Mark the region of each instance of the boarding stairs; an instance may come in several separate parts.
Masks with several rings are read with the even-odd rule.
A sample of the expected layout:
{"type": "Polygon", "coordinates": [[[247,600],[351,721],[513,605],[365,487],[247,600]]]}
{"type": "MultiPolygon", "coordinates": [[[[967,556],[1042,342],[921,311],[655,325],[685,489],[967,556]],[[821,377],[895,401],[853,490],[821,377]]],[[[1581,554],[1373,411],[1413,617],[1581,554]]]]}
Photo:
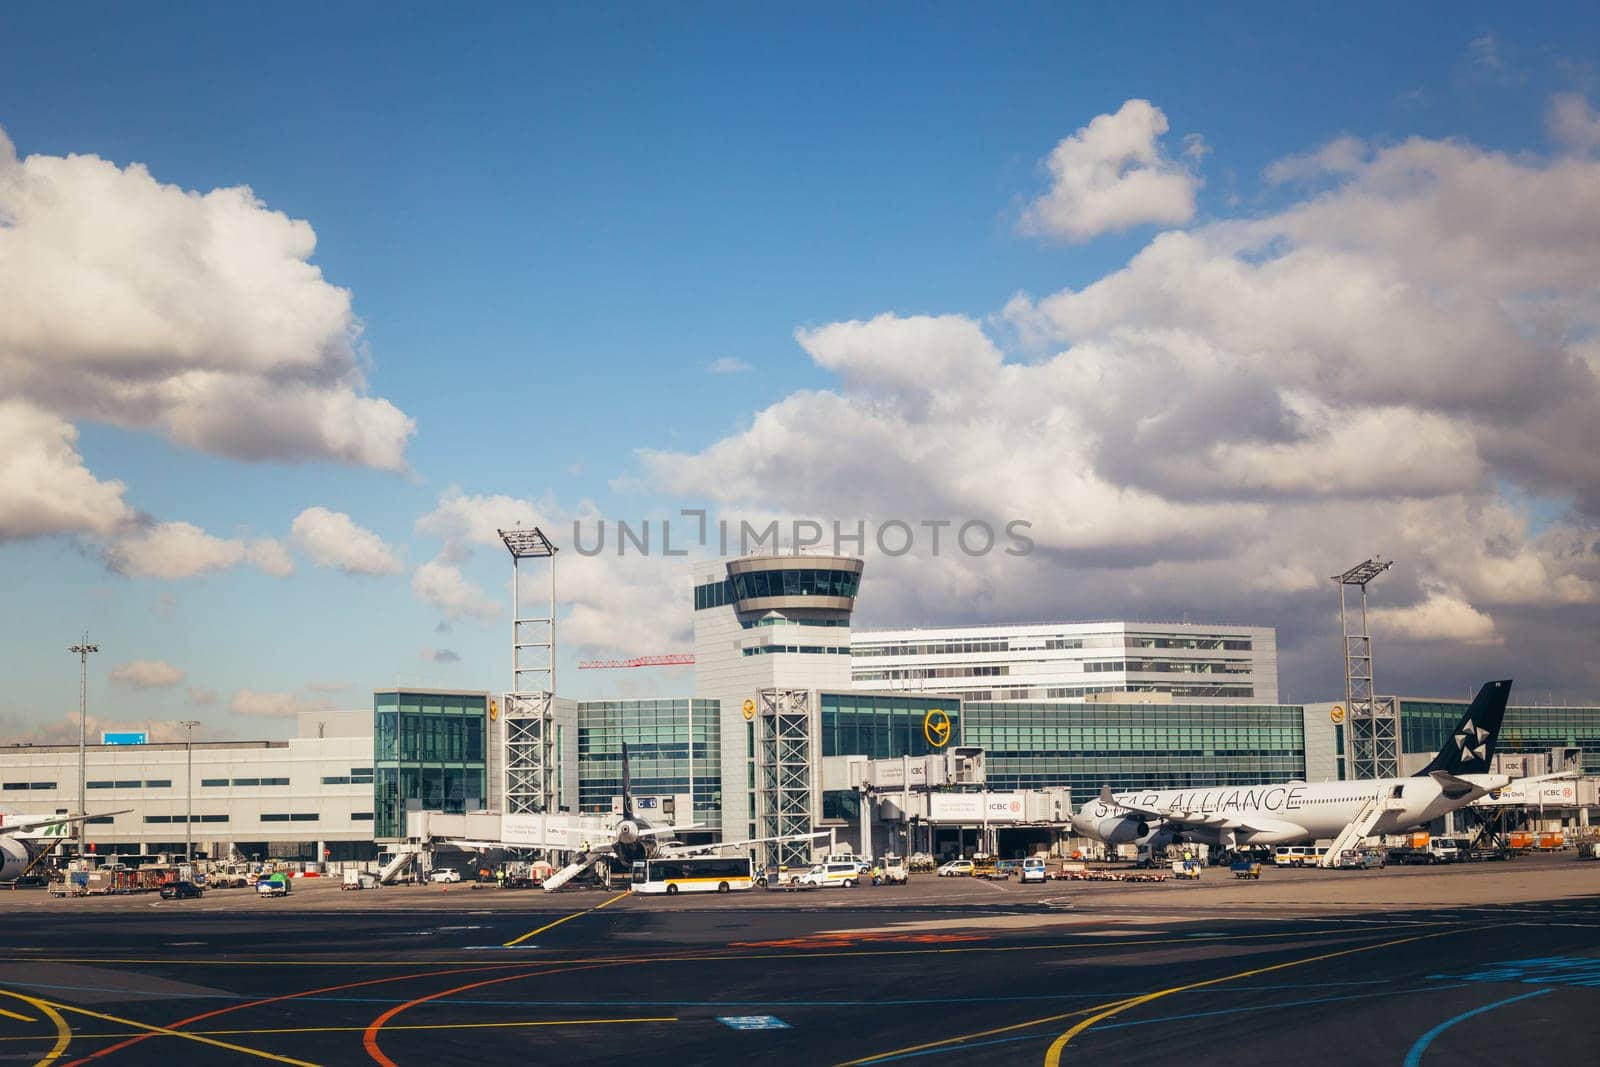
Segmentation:
{"type": "Polygon", "coordinates": [[[597,861],[586,855],[576,861],[569,864],[543,881],[542,888],[547,892],[553,892],[561,888],[574,878],[592,866],[597,861]]]}
{"type": "Polygon", "coordinates": [[[419,853],[414,846],[401,846],[397,853],[378,873],[377,880],[380,885],[392,884],[409,865],[418,860],[419,853]]]}
{"type": "Polygon", "coordinates": [[[1388,809],[1382,798],[1376,795],[1367,799],[1358,810],[1355,818],[1340,831],[1319,860],[1319,867],[1330,868],[1336,866],[1342,852],[1359,847],[1388,809]]]}

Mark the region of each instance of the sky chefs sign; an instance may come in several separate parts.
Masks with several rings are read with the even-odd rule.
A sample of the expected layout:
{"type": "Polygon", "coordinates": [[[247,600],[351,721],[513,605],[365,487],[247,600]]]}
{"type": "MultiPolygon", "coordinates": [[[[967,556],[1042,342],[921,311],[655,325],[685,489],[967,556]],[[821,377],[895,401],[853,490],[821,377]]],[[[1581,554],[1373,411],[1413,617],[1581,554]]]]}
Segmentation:
{"type": "Polygon", "coordinates": [[[1020,822],[1025,820],[1026,807],[1022,793],[987,793],[947,794],[935,793],[930,795],[929,817],[932,822],[973,824],[986,822],[993,823],[1020,822]]]}
{"type": "Polygon", "coordinates": [[[142,745],[148,743],[147,731],[122,731],[120,732],[102,732],[102,745],[142,745]]]}

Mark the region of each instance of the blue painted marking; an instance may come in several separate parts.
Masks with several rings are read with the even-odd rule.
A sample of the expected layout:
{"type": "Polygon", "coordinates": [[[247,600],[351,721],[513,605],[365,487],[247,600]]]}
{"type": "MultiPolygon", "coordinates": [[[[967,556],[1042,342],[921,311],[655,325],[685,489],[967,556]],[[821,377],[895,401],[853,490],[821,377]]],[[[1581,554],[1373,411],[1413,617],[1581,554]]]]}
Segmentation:
{"type": "Polygon", "coordinates": [[[751,1016],[729,1016],[717,1017],[717,1021],[734,1030],[741,1031],[770,1030],[790,1029],[791,1027],[776,1016],[768,1015],[753,1015],[751,1016]]]}
{"type": "Polygon", "coordinates": [[[1403,1062],[1403,1067],[1419,1067],[1422,1054],[1439,1035],[1458,1023],[1496,1008],[1546,994],[1553,989],[1546,988],[1497,1001],[1459,1014],[1441,1023],[1423,1035],[1409,1050],[1403,1062]]]}
{"type": "Polygon", "coordinates": [[[1474,982],[1515,982],[1544,985],[1570,985],[1592,987],[1600,986],[1600,959],[1589,957],[1561,957],[1557,956],[1505,961],[1469,974],[1442,976],[1430,976],[1474,982]]]}
{"type": "Polygon", "coordinates": [[[1096,1031],[1136,1027],[1150,1024],[1253,1012],[1378,997],[1387,997],[1408,992],[1426,993],[1466,987],[1459,983],[1454,985],[1436,986],[1413,990],[1396,990],[1285,1002],[1274,1003],[1165,1016],[1126,1022],[1104,1024],[1096,1027],[1096,1031]]]}

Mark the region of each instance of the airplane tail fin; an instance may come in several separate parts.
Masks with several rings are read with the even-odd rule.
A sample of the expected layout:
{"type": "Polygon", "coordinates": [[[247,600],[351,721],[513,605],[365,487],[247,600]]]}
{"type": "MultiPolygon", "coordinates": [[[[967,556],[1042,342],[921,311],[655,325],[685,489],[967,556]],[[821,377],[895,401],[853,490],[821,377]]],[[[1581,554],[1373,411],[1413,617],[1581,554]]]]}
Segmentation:
{"type": "Polygon", "coordinates": [[[1503,720],[1512,684],[1510,679],[1485,683],[1433,760],[1415,776],[1421,777],[1440,772],[1453,776],[1464,774],[1488,773],[1503,720]]]}
{"type": "Polygon", "coordinates": [[[631,782],[631,777],[627,744],[623,742],[622,746],[621,765],[621,788],[622,794],[623,818],[630,820],[635,819],[631,782]]]}

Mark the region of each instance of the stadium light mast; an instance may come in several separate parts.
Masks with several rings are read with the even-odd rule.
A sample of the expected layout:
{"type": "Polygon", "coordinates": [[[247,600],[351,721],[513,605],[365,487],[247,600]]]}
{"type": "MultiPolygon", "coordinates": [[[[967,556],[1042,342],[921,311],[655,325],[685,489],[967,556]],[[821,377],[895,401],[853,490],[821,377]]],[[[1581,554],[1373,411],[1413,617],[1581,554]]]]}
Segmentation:
{"type": "Polygon", "coordinates": [[[1391,697],[1380,701],[1374,695],[1372,646],[1368,628],[1367,585],[1395,563],[1375,556],[1332,578],[1339,586],[1346,692],[1346,715],[1344,725],[1344,749],[1348,776],[1355,780],[1394,777],[1399,775],[1400,751],[1396,702],[1391,697]],[[1351,587],[1359,588],[1359,620],[1351,617],[1346,593],[1351,587]]]}
{"type": "Polygon", "coordinates": [[[551,811],[555,804],[555,730],[553,721],[556,668],[556,600],[555,557],[558,550],[539,527],[516,527],[497,531],[513,560],[513,605],[510,691],[506,692],[498,718],[490,708],[490,759],[501,758],[501,766],[488,772],[499,793],[499,810],[506,814],[531,814],[551,811]],[[523,560],[548,560],[548,609],[545,615],[524,615],[519,571],[523,560]]]}
{"type": "Polygon", "coordinates": [[[192,766],[192,747],[193,729],[201,723],[196,720],[180,720],[176,724],[187,729],[186,748],[186,814],[185,859],[192,865],[194,861],[192,846],[192,801],[193,789],[192,766]]]}
{"type": "MultiPolygon", "coordinates": [[[[77,814],[81,816],[86,813],[86,672],[88,654],[99,652],[98,646],[89,642],[86,630],[80,643],[69,647],[69,651],[80,657],[80,737],[78,767],[78,803],[77,814]]],[[[78,854],[82,856],[85,827],[85,822],[80,820],[77,825],[78,854]]]]}

